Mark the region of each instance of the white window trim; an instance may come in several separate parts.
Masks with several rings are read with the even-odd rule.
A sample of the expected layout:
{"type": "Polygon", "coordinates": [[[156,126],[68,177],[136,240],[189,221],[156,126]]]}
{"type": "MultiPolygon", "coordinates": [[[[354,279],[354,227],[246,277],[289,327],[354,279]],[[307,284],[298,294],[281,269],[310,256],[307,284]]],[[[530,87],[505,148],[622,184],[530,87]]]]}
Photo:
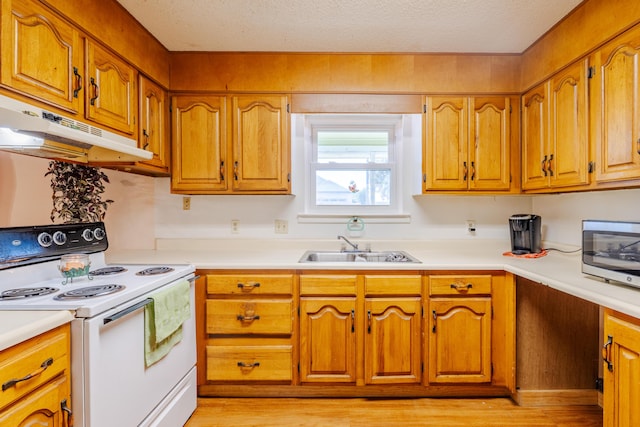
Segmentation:
{"type": "MultiPolygon", "coordinates": [[[[357,115],[351,114],[319,114],[314,115],[304,115],[304,169],[305,193],[304,212],[298,215],[299,222],[341,222],[354,216],[367,218],[372,222],[410,222],[410,216],[402,212],[402,153],[403,119],[402,115],[380,114],[357,115]],[[393,130],[392,152],[390,152],[389,163],[371,165],[374,168],[387,168],[392,164],[391,183],[391,203],[387,206],[315,206],[315,169],[322,166],[313,162],[315,149],[314,132],[319,128],[325,127],[335,129],[342,127],[346,129],[354,129],[356,124],[364,124],[373,128],[393,130]]],[[[345,169],[350,165],[344,164],[345,169]]]]}

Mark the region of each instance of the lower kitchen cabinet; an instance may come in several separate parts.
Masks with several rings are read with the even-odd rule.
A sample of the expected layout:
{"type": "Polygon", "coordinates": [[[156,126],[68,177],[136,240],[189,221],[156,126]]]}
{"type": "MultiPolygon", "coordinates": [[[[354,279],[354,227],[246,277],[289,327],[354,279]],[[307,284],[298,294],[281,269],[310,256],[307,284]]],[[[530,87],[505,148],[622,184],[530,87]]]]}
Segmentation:
{"type": "Polygon", "coordinates": [[[292,339],[294,331],[293,298],[294,279],[292,274],[207,274],[203,308],[205,322],[203,335],[204,341],[197,351],[204,353],[205,367],[205,383],[239,383],[258,382],[292,384],[293,376],[293,348],[292,339]]]}
{"type": "Polygon", "coordinates": [[[393,384],[419,383],[421,379],[421,287],[422,279],[420,275],[350,275],[340,276],[303,274],[300,278],[301,293],[300,310],[300,364],[301,382],[331,382],[365,384],[393,384]]]}
{"type": "MultiPolygon", "coordinates": [[[[366,298],[365,303],[366,314],[365,355],[365,384],[420,383],[421,379],[421,297],[417,297],[395,298],[391,297],[383,298],[366,298]]],[[[420,279],[416,278],[419,285],[420,279]]]]}
{"type": "Polygon", "coordinates": [[[338,297],[328,296],[326,297],[302,297],[300,303],[300,374],[301,382],[319,382],[356,383],[356,357],[357,347],[355,317],[356,297],[338,297]]]}
{"type": "Polygon", "coordinates": [[[605,310],[604,321],[603,373],[604,385],[604,402],[603,407],[605,427],[630,426],[640,425],[640,410],[638,403],[640,396],[640,320],[609,310],[605,310]]]}
{"type": "Polygon", "coordinates": [[[72,416],[70,400],[70,328],[68,324],[57,328],[0,352],[0,376],[3,390],[0,396],[0,426],[24,426],[31,425],[57,427],[72,425],[72,416]]]}
{"type": "Polygon", "coordinates": [[[220,270],[198,272],[207,279],[199,281],[198,302],[200,329],[198,344],[199,394],[205,396],[379,396],[444,396],[453,393],[462,396],[508,396],[515,392],[515,280],[511,274],[502,272],[461,272],[310,270],[252,272],[248,271],[226,272],[220,270]]]}
{"type": "Polygon", "coordinates": [[[428,326],[426,330],[428,346],[429,383],[491,383],[491,346],[492,342],[491,329],[491,275],[462,276],[444,275],[429,276],[428,326]]]}
{"type": "Polygon", "coordinates": [[[491,382],[491,298],[439,298],[430,300],[429,305],[429,311],[432,316],[428,339],[429,383],[470,382],[491,382]]]}

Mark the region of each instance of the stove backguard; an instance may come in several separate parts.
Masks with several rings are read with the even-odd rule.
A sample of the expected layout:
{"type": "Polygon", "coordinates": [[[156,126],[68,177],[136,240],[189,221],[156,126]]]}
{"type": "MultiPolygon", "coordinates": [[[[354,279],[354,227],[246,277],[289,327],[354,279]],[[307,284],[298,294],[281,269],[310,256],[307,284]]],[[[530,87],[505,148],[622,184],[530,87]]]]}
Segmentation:
{"type": "Polygon", "coordinates": [[[0,270],[59,259],[62,255],[74,253],[94,253],[104,251],[108,248],[108,241],[103,221],[90,223],[68,224],[58,224],[35,226],[0,228],[0,270]]]}

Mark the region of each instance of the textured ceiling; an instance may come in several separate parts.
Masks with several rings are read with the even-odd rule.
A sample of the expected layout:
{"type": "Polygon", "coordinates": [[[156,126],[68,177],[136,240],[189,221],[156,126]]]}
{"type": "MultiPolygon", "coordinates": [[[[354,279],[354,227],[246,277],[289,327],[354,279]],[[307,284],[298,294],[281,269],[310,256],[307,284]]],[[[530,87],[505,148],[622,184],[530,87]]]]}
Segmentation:
{"type": "Polygon", "coordinates": [[[578,5],[582,0],[117,0],[167,48],[172,51],[346,52],[447,52],[520,53],[578,5]]]}

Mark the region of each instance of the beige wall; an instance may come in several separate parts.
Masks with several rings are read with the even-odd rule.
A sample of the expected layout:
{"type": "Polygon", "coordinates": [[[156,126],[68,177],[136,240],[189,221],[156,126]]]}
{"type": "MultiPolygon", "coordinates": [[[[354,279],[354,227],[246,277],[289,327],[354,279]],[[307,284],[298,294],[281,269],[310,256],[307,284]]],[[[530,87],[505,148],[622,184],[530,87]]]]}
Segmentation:
{"type": "MultiPolygon", "coordinates": [[[[50,182],[49,177],[44,176],[48,167],[49,160],[0,151],[0,227],[9,227],[51,224],[50,213],[52,208],[50,182]]],[[[104,197],[115,201],[109,206],[105,220],[111,248],[122,249],[150,249],[155,245],[154,182],[152,178],[104,169],[110,180],[104,197]]]]}

